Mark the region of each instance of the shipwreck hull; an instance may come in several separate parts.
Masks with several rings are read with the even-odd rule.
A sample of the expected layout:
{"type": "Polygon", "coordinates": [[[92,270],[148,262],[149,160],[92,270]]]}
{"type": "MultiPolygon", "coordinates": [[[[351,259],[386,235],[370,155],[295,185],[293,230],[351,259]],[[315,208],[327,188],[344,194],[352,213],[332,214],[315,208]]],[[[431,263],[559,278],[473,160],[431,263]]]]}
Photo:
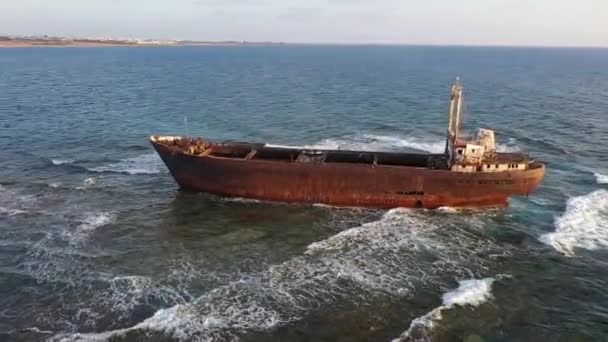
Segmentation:
{"type": "Polygon", "coordinates": [[[487,173],[465,173],[430,168],[344,163],[303,163],[292,161],[254,160],[194,155],[156,141],[151,142],[180,187],[185,190],[203,192],[225,196],[287,202],[319,203],[338,206],[353,206],[383,208],[406,207],[435,208],[443,206],[463,207],[496,206],[506,205],[510,195],[527,195],[537,187],[544,176],[545,166],[533,162],[528,170],[487,173]]]}

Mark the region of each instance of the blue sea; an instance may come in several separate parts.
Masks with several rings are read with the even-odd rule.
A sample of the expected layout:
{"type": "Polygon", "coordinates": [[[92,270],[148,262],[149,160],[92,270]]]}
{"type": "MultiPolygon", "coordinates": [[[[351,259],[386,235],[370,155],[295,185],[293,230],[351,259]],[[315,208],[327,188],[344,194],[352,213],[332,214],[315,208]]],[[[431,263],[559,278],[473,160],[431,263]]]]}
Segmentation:
{"type": "Polygon", "coordinates": [[[608,341],[608,49],[378,46],[285,46],[129,48],[38,48],[0,49],[0,341],[349,341],[608,341]],[[524,151],[549,167],[541,187],[527,198],[512,198],[507,208],[415,210],[409,209],[378,210],[272,203],[181,192],[146,139],[153,134],[202,136],[210,139],[262,142],[280,145],[399,151],[443,151],[450,85],[458,76],[465,87],[465,131],[483,127],[495,129],[501,151],[524,151]]]}

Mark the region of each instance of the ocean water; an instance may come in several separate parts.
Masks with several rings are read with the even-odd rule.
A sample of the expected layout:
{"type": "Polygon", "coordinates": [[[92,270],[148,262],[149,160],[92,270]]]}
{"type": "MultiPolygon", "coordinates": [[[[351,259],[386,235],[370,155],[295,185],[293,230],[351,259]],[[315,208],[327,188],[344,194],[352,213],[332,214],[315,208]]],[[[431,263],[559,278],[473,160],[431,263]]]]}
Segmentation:
{"type": "Polygon", "coordinates": [[[241,47],[0,49],[0,341],[278,341],[608,341],[608,53],[606,49],[574,49],[437,47],[346,47],[283,46],[277,47],[241,47]],[[449,87],[458,75],[465,86],[465,129],[496,128],[501,150],[522,150],[547,163],[548,171],[542,186],[529,198],[512,198],[507,208],[472,210],[442,208],[434,211],[401,209],[385,211],[259,202],[180,192],[146,139],[151,134],[186,134],[219,139],[376,150],[442,151],[449,87]]]}

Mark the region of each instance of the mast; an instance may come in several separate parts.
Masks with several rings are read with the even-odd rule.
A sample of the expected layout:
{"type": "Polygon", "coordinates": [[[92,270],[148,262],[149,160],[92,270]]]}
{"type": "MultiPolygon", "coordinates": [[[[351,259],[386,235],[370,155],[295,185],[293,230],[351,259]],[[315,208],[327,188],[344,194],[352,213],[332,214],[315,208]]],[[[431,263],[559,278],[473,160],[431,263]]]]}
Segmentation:
{"type": "Polygon", "coordinates": [[[454,140],[456,140],[458,136],[459,133],[460,123],[462,112],[462,95],[463,89],[461,85],[459,83],[459,78],[457,78],[454,86],[456,87],[457,99],[457,104],[456,117],[454,131],[454,140]]]}
{"type": "Polygon", "coordinates": [[[448,132],[448,139],[452,138],[453,128],[453,119],[455,106],[456,94],[455,95],[456,89],[456,85],[454,84],[451,89],[451,94],[449,107],[448,116],[449,116],[448,127],[447,134],[448,132]]]}

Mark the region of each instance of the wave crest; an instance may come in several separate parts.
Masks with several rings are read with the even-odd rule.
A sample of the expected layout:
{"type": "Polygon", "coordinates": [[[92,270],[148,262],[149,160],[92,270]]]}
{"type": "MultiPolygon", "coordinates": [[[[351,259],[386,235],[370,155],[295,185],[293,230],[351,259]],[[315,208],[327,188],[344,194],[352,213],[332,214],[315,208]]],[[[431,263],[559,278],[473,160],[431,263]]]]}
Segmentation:
{"type": "Polygon", "coordinates": [[[565,211],[562,216],[556,219],[555,224],[556,228],[555,232],[544,234],[539,238],[540,241],[555,248],[558,251],[568,256],[574,256],[576,247],[588,250],[596,250],[602,248],[608,248],[608,232],[605,227],[608,227],[608,191],[602,189],[593,192],[587,195],[575,197],[568,200],[565,211]]]}
{"type": "Polygon", "coordinates": [[[156,153],[151,153],[132,158],[128,158],[115,163],[111,163],[96,167],[87,168],[89,171],[101,173],[109,172],[118,173],[122,173],[131,175],[144,174],[157,174],[161,172],[163,166],[162,161],[156,153]]]}
{"type": "Polygon", "coordinates": [[[471,306],[476,307],[486,302],[492,298],[491,288],[495,278],[486,278],[481,280],[475,279],[465,280],[459,281],[459,287],[442,295],[442,305],[434,309],[428,313],[420,317],[413,319],[408,329],[398,338],[393,340],[393,342],[410,341],[431,341],[430,332],[438,321],[442,319],[442,311],[454,308],[456,306],[471,306]]]}
{"type": "Polygon", "coordinates": [[[608,175],[606,175],[598,173],[594,173],[594,175],[598,184],[608,184],[608,175]]]}
{"type": "Polygon", "coordinates": [[[67,164],[71,164],[75,162],[74,160],[70,159],[51,159],[51,162],[52,164],[57,166],[67,164]]]}
{"type": "MultiPolygon", "coordinates": [[[[390,296],[394,298],[402,298],[413,294],[416,289],[430,282],[435,286],[440,286],[462,274],[473,274],[482,271],[488,255],[504,249],[487,240],[479,241],[469,233],[443,226],[447,220],[457,225],[461,215],[435,217],[405,209],[395,209],[385,213],[379,220],[349,229],[321,241],[309,245],[305,253],[266,270],[220,286],[185,304],[179,303],[171,308],[158,310],[155,315],[132,327],[93,335],[70,335],[101,340],[128,333],[143,334],[152,331],[185,340],[232,340],[247,332],[271,329],[287,323],[300,321],[319,307],[330,307],[337,301],[344,300],[363,305],[368,301],[373,301],[375,296],[390,296]]],[[[455,299],[449,299],[455,303],[471,302],[476,303],[474,295],[460,295],[455,299]]]]}

